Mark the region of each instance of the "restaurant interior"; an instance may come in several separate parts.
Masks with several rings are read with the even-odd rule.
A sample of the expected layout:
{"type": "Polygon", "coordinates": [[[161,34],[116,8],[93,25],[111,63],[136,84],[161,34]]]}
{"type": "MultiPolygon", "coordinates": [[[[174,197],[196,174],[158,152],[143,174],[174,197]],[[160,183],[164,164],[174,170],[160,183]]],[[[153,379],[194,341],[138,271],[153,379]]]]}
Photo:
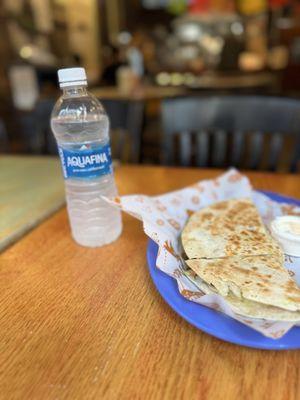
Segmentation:
{"type": "Polygon", "coordinates": [[[0,0],[0,400],[300,400],[300,0],[0,0]]]}
{"type": "Polygon", "coordinates": [[[23,0],[13,1],[5,0],[0,5],[1,30],[0,41],[1,66],[0,91],[0,148],[3,153],[39,155],[57,155],[57,147],[49,125],[51,111],[60,93],[57,80],[57,69],[68,67],[84,67],[88,76],[89,91],[102,102],[110,118],[112,154],[116,163],[131,163],[218,167],[234,166],[250,169],[264,169],[294,172],[298,169],[300,120],[295,115],[299,116],[300,100],[300,5],[298,1],[276,0],[128,0],[71,0],[23,0]],[[208,121],[208,108],[212,111],[208,121]]]}

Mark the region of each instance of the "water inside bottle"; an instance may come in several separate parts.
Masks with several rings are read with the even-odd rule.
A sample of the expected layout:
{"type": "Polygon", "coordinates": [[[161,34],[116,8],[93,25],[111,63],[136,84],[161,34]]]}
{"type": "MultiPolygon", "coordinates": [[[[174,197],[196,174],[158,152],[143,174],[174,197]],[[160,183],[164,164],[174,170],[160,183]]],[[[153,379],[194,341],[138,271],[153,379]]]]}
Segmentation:
{"type": "MultiPolygon", "coordinates": [[[[122,227],[120,211],[112,206],[102,199],[102,196],[112,197],[117,195],[117,191],[114,180],[113,174],[106,174],[101,176],[81,179],[69,177],[65,181],[65,186],[67,205],[72,234],[76,242],[84,246],[95,247],[103,245],[112,242],[120,235],[122,227]]],[[[109,129],[108,119],[106,115],[95,116],[87,117],[83,120],[72,120],[74,115],[70,116],[67,112],[52,118],[51,124],[59,147],[65,150],[72,151],[77,154],[81,154],[82,151],[97,149],[106,146],[109,142],[108,127],[109,129]]]]}

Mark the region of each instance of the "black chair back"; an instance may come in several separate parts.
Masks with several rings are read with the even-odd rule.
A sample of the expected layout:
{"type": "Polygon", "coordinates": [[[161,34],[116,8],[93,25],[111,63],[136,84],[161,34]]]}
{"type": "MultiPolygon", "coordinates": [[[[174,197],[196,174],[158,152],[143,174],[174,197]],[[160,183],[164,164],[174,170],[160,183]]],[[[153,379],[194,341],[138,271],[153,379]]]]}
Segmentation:
{"type": "Polygon", "coordinates": [[[18,121],[20,125],[20,133],[23,144],[24,151],[31,154],[58,154],[55,140],[50,127],[50,116],[55,103],[55,99],[49,98],[45,99],[39,100],[33,110],[29,112],[18,112],[18,121]]]}
{"type": "Polygon", "coordinates": [[[0,153],[7,153],[9,150],[9,144],[8,135],[6,130],[5,125],[2,119],[0,117],[0,153]]]}
{"type": "Polygon", "coordinates": [[[41,143],[41,152],[48,154],[58,154],[57,146],[56,141],[51,129],[50,122],[51,113],[55,104],[56,100],[52,98],[40,99],[36,105],[33,115],[34,116],[35,130],[35,134],[37,138],[39,143],[41,143]]]}
{"type": "Polygon", "coordinates": [[[134,162],[139,162],[141,158],[141,150],[142,128],[144,112],[144,106],[143,102],[137,101],[116,100],[100,99],[109,117],[110,121],[112,149],[112,153],[113,157],[121,161],[134,162]]]}
{"type": "MultiPolygon", "coordinates": [[[[141,142],[141,131],[143,116],[143,103],[139,102],[120,101],[112,100],[100,100],[106,110],[110,119],[112,150],[113,157],[123,161],[136,162],[140,160],[141,142]]],[[[34,142],[36,147],[34,150],[39,153],[57,154],[57,148],[55,139],[51,131],[50,122],[51,113],[55,103],[55,99],[42,99],[37,104],[35,109],[30,118],[32,127],[32,142],[34,142]]]]}
{"type": "Polygon", "coordinates": [[[219,167],[234,166],[252,169],[259,169],[276,170],[283,156],[289,170],[295,171],[300,157],[300,100],[270,97],[244,96],[214,96],[210,97],[201,97],[170,99],[163,101],[162,108],[162,119],[164,132],[161,151],[163,164],[174,164],[177,156],[180,165],[190,165],[219,167]],[[282,152],[284,143],[286,141],[289,148],[286,153],[282,152]],[[179,145],[175,147],[175,138],[179,141],[179,145]]]}

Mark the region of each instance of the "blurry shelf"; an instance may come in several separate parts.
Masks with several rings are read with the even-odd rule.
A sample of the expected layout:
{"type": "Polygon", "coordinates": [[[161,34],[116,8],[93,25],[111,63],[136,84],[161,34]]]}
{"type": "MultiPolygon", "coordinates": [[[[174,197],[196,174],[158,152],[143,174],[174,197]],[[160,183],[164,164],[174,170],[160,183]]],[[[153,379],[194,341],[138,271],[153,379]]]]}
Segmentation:
{"type": "Polygon", "coordinates": [[[252,88],[266,86],[271,86],[277,83],[277,74],[269,72],[263,72],[259,73],[253,73],[235,74],[237,75],[229,74],[206,74],[197,78],[197,81],[193,87],[197,89],[224,89],[247,88],[252,88]]]}
{"type": "Polygon", "coordinates": [[[95,96],[101,99],[124,100],[157,100],[169,97],[179,96],[185,94],[186,92],[185,88],[179,87],[162,87],[152,85],[154,86],[144,86],[130,93],[124,93],[119,90],[118,87],[94,87],[91,91],[95,96]]]}

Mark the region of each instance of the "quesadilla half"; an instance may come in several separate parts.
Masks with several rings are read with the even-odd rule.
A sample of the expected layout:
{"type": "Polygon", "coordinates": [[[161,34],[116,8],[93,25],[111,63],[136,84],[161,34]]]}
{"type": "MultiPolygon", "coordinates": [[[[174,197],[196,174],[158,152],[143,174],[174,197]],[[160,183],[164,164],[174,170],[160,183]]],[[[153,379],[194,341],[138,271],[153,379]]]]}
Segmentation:
{"type": "MultiPolygon", "coordinates": [[[[263,304],[237,297],[232,294],[229,294],[224,298],[231,307],[231,308],[235,313],[245,317],[262,319],[274,321],[284,321],[295,322],[300,321],[300,311],[290,311],[277,307],[271,305],[267,305],[263,304]]],[[[205,294],[218,294],[217,290],[213,286],[205,282],[197,275],[190,269],[184,272],[188,278],[205,294]]]]}
{"type": "Polygon", "coordinates": [[[237,299],[255,302],[257,306],[264,305],[278,307],[283,310],[296,311],[300,311],[300,291],[296,284],[282,264],[278,259],[272,256],[251,256],[247,257],[231,257],[220,259],[208,259],[187,260],[186,263],[204,282],[214,288],[222,297],[233,296],[237,299]]]}
{"type": "Polygon", "coordinates": [[[237,256],[244,256],[272,254],[283,261],[284,257],[283,253],[279,245],[271,236],[266,229],[256,208],[250,199],[234,199],[217,203],[203,209],[193,214],[183,230],[181,238],[183,247],[186,254],[189,259],[207,258],[215,258],[237,256]]]}

